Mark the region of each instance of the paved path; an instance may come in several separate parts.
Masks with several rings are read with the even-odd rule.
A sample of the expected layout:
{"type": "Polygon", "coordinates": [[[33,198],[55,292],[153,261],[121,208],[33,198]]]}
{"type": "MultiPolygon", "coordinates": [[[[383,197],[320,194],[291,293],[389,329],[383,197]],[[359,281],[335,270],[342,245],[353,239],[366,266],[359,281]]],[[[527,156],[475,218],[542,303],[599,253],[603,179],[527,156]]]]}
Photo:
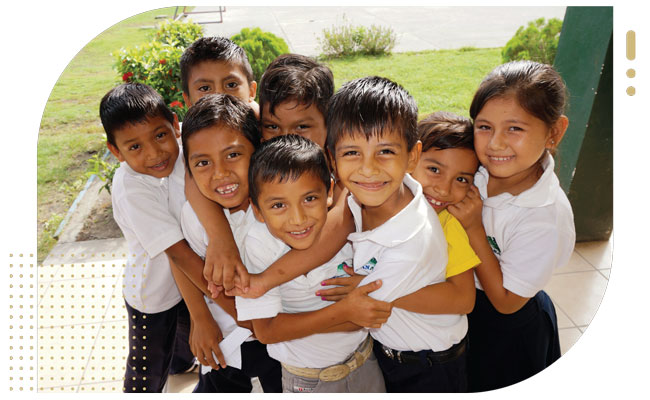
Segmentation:
{"type": "MultiPolygon", "coordinates": [[[[244,27],[258,27],[284,38],[292,52],[313,56],[319,54],[318,38],[324,29],[344,23],[344,18],[352,24],[369,26],[373,24],[392,27],[399,37],[395,52],[418,51],[432,49],[452,49],[467,46],[486,48],[504,46],[520,26],[541,17],[563,19],[566,7],[350,7],[245,7],[228,6],[223,14],[223,23],[204,24],[206,35],[225,36],[229,37],[237,33],[244,27]]],[[[218,20],[219,16],[218,12],[213,14],[194,14],[189,17],[196,22],[218,20]]],[[[216,7],[195,7],[194,11],[216,10],[216,7]]]]}

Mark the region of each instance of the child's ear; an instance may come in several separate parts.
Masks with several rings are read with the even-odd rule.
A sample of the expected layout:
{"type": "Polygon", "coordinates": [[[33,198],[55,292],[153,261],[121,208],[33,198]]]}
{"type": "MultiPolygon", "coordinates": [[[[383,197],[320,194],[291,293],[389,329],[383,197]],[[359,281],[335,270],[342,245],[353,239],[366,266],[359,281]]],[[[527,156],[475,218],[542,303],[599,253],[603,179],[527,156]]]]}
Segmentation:
{"type": "Polygon", "coordinates": [[[263,216],[258,207],[251,201],[250,201],[254,214],[255,217],[259,222],[264,223],[265,223],[263,216]]]}
{"type": "Polygon", "coordinates": [[[565,134],[569,124],[568,118],[564,114],[552,125],[549,137],[546,143],[546,148],[552,151],[556,149],[563,138],[564,134],[565,134]]]}
{"type": "Polygon", "coordinates": [[[183,92],[182,95],[185,104],[188,108],[192,105],[191,103],[188,95],[186,94],[188,93],[183,92]]]}
{"type": "Polygon", "coordinates": [[[330,179],[330,186],[328,190],[327,199],[326,206],[327,204],[328,209],[333,205],[334,187],[335,183],[333,179],[330,179]]]}
{"type": "Polygon", "coordinates": [[[174,119],[173,123],[173,127],[175,131],[175,136],[176,138],[180,138],[181,135],[180,126],[177,114],[175,113],[173,113],[174,119]]]}
{"type": "Polygon", "coordinates": [[[108,142],[107,141],[107,146],[109,150],[120,162],[124,162],[126,160],[125,159],[121,154],[118,148],[110,143],[108,142]]]}
{"type": "Polygon", "coordinates": [[[329,148],[326,145],[325,151],[326,155],[328,158],[330,166],[334,175],[334,176],[338,176],[337,173],[336,164],[334,155],[330,152],[329,148]]]}
{"type": "Polygon", "coordinates": [[[249,84],[249,102],[254,100],[256,96],[256,93],[257,85],[256,81],[251,81],[249,84]]]}
{"type": "Polygon", "coordinates": [[[407,170],[406,172],[410,173],[414,171],[419,161],[421,155],[422,145],[421,141],[418,140],[416,143],[409,152],[408,159],[408,163],[407,170]]]}

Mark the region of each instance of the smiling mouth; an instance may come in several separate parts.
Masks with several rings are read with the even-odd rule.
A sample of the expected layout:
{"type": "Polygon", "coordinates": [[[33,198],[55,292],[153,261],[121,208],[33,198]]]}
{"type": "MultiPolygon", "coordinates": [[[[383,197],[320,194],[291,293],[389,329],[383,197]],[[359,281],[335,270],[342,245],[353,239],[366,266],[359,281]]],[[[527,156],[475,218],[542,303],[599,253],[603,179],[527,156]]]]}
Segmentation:
{"type": "Polygon", "coordinates": [[[239,185],[240,184],[229,184],[227,185],[221,186],[216,188],[215,190],[218,194],[223,195],[228,195],[233,193],[238,189],[239,185]]]}
{"type": "Polygon", "coordinates": [[[510,160],[514,158],[514,156],[500,156],[502,157],[494,156],[488,156],[489,160],[493,162],[505,162],[510,160]]]}
{"type": "Polygon", "coordinates": [[[381,189],[388,184],[386,183],[388,182],[372,182],[368,183],[362,182],[355,182],[355,184],[365,190],[372,191],[377,191],[381,189]]]}
{"type": "Polygon", "coordinates": [[[161,171],[166,169],[168,165],[169,161],[168,158],[167,160],[161,161],[160,163],[150,166],[149,168],[157,171],[161,171]]]}
{"type": "Polygon", "coordinates": [[[299,231],[292,231],[288,232],[291,236],[297,239],[301,239],[307,237],[312,232],[313,228],[313,226],[311,226],[299,231]]]}
{"type": "Polygon", "coordinates": [[[449,203],[450,202],[445,202],[439,201],[435,199],[432,197],[425,195],[425,197],[430,204],[435,208],[441,208],[446,207],[449,203]]]}

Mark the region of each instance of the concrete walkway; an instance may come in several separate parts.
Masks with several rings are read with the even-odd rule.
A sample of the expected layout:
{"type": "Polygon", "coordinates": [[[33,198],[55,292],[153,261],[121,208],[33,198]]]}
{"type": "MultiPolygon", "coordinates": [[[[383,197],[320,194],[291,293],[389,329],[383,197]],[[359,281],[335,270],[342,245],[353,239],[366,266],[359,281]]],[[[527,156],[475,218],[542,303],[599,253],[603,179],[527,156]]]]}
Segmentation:
{"type": "MultiPolygon", "coordinates": [[[[398,43],[394,51],[399,52],[439,49],[452,49],[467,46],[482,48],[500,47],[505,45],[519,27],[541,17],[563,19],[567,7],[359,7],[244,7],[228,6],[223,14],[223,23],[215,23],[205,24],[205,34],[210,35],[231,37],[245,27],[258,27],[283,38],[287,43],[291,52],[314,56],[320,53],[318,39],[322,34],[323,29],[348,22],[357,25],[369,26],[374,24],[393,28],[398,37],[398,43]]],[[[195,23],[219,19],[218,7],[195,7],[194,11],[204,11],[215,10],[210,14],[194,14],[189,16],[195,23]]]]}

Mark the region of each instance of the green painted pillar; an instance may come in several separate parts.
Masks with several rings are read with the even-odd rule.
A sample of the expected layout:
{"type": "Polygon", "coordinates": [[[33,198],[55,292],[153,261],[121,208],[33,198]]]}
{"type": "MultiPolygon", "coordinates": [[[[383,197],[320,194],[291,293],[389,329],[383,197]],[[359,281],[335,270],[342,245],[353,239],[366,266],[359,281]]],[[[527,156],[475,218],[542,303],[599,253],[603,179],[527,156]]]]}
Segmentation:
{"type": "Polygon", "coordinates": [[[573,208],[577,241],[608,240],[613,228],[613,68],[612,53],[613,7],[567,7],[554,65],[565,81],[569,92],[567,115],[569,119],[569,127],[556,154],[556,172],[573,208]]]}

